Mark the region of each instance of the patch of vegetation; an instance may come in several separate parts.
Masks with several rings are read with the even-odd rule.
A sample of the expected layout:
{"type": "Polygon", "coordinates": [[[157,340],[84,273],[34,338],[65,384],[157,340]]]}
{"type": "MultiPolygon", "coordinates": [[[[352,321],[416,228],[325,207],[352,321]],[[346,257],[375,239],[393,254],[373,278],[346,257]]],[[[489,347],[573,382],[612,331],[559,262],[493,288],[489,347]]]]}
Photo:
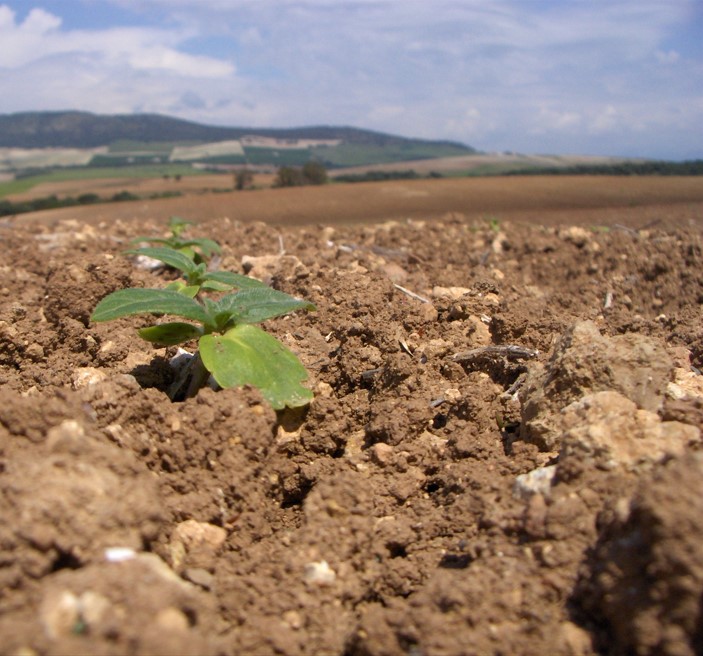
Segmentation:
{"type": "Polygon", "coordinates": [[[181,196],[183,192],[175,191],[158,192],[145,196],[139,196],[127,191],[120,191],[109,197],[102,197],[92,193],[83,194],[77,197],[69,196],[60,198],[54,195],[23,201],[14,202],[4,199],[0,199],[0,216],[12,216],[25,213],[84,205],[103,203],[133,201],[145,198],[152,199],[168,198],[181,196]]]}
{"type": "MultiPolygon", "coordinates": [[[[398,180],[417,179],[421,177],[415,170],[400,170],[398,171],[372,171],[356,174],[348,174],[338,175],[333,178],[333,181],[347,183],[370,182],[398,180]]],[[[438,175],[431,175],[428,177],[443,177],[438,175]]]]}
{"type": "Polygon", "coordinates": [[[329,168],[340,168],[366,165],[458,156],[470,154],[471,151],[464,147],[448,143],[409,141],[405,143],[373,144],[361,144],[347,143],[336,146],[319,146],[311,149],[312,156],[316,158],[329,168]]]}
{"type": "Polygon", "coordinates": [[[455,142],[416,140],[358,128],[329,126],[314,126],[299,128],[261,128],[208,126],[166,116],[151,114],[113,115],[98,115],[86,112],[70,111],[52,112],[30,112],[0,115],[0,146],[28,148],[60,147],[93,148],[118,142],[165,143],[187,142],[196,143],[236,140],[252,135],[281,139],[322,140],[339,140],[345,143],[381,146],[427,146],[448,147],[452,153],[464,155],[476,152],[473,148],[455,142]]]}
{"type": "Polygon", "coordinates": [[[287,166],[279,168],[274,186],[279,187],[287,187],[313,185],[321,185],[327,183],[327,172],[324,166],[318,162],[308,162],[300,168],[287,166]]]}
{"type": "Polygon", "coordinates": [[[157,164],[163,164],[168,162],[169,158],[169,154],[148,153],[144,154],[126,153],[118,153],[116,154],[99,154],[94,156],[89,163],[88,167],[112,167],[133,166],[157,164]]]}
{"type": "Polygon", "coordinates": [[[95,180],[109,178],[139,179],[172,177],[176,180],[183,176],[202,175],[206,173],[184,164],[165,164],[163,165],[133,165],[121,167],[94,168],[84,167],[60,168],[48,172],[44,170],[27,170],[16,173],[16,180],[0,183],[0,198],[27,191],[39,184],[79,180],[95,180]]]}
{"type": "MultiPolygon", "coordinates": [[[[221,388],[250,385],[258,388],[274,409],[307,405],[313,397],[312,392],[300,384],[307,378],[307,372],[297,357],[274,337],[254,324],[298,310],[315,310],[313,304],[268,287],[262,282],[243,275],[225,271],[208,271],[206,261],[196,263],[185,251],[160,246],[135,249],[129,253],[152,257],[181,272],[183,280],[170,283],[164,288],[134,288],[118,290],[103,298],[94,309],[91,320],[97,322],[109,321],[133,315],[171,315],[187,321],[160,322],[137,331],[141,338],[160,346],[171,346],[198,340],[198,348],[169,391],[171,398],[176,401],[194,396],[207,383],[210,375],[221,388]],[[232,291],[216,298],[208,294],[232,291]]],[[[171,220],[173,238],[181,240],[181,231],[189,224],[179,219],[171,220]]],[[[190,239],[191,244],[208,245],[208,252],[218,252],[220,246],[210,240],[190,239]]],[[[146,238],[153,242],[164,241],[159,238],[146,238]]]]}
{"type": "MultiPolygon", "coordinates": [[[[213,255],[221,252],[219,244],[212,239],[185,237],[181,235],[194,223],[173,215],[169,222],[170,237],[162,237],[140,236],[132,240],[133,244],[145,243],[152,244],[162,247],[168,252],[175,252],[180,256],[186,257],[188,261],[185,265],[181,262],[180,266],[165,261],[157,255],[149,254],[149,257],[161,260],[183,272],[189,271],[189,261],[197,265],[208,261],[213,255]]],[[[143,247],[140,252],[144,253],[143,247]]]]}
{"type": "Polygon", "coordinates": [[[561,167],[546,167],[507,173],[505,175],[524,174],[537,175],[610,175],[619,176],[642,175],[677,176],[694,176],[703,175],[703,160],[691,160],[679,162],[659,161],[634,162],[630,161],[618,163],[598,165],[580,165],[561,167]]]}

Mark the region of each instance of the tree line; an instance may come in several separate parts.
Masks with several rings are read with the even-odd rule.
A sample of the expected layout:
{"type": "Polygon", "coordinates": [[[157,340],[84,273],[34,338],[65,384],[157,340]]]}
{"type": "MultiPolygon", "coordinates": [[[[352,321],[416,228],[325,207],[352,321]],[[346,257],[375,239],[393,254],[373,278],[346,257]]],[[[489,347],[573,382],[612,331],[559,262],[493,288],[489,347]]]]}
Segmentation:
{"type": "Polygon", "coordinates": [[[658,161],[634,162],[630,161],[610,164],[586,165],[578,165],[566,167],[554,167],[524,170],[517,170],[504,173],[504,175],[608,175],[619,176],[642,175],[679,176],[692,176],[703,175],[703,160],[689,160],[680,162],[658,161]]]}

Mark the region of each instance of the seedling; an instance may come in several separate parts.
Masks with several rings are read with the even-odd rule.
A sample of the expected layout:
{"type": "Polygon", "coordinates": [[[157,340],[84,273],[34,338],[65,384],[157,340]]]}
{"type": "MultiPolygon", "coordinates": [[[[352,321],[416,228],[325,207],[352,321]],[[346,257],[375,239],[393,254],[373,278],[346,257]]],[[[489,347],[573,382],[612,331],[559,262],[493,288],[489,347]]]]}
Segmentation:
{"type": "Polygon", "coordinates": [[[178,217],[172,217],[169,222],[169,227],[171,231],[171,236],[166,238],[148,237],[142,236],[132,240],[133,244],[142,243],[157,244],[180,252],[186,256],[197,264],[206,262],[215,254],[220,253],[220,246],[213,240],[206,238],[182,238],[181,235],[187,227],[193,224],[178,217]]]}
{"type": "Polygon", "coordinates": [[[307,378],[307,372],[297,357],[275,338],[254,324],[301,309],[314,310],[313,304],[260,284],[225,295],[217,300],[192,298],[174,289],[129,288],[113,292],[99,302],[90,319],[101,322],[134,315],[172,315],[192,322],[173,322],[157,324],[137,331],[144,340],[160,345],[175,345],[198,339],[198,351],[170,391],[171,398],[176,401],[193,396],[206,384],[210,374],[221,388],[251,385],[260,389],[265,399],[276,409],[305,406],[313,397],[312,392],[300,384],[307,378]]]}
{"type": "Polygon", "coordinates": [[[201,290],[222,292],[237,289],[260,287],[267,287],[263,282],[247,276],[227,271],[207,271],[205,262],[197,263],[187,255],[177,250],[163,246],[161,247],[145,247],[128,251],[128,254],[143,255],[160,261],[167,265],[180,271],[183,275],[184,281],[175,281],[167,285],[166,289],[172,289],[192,298],[196,296],[201,290]]]}

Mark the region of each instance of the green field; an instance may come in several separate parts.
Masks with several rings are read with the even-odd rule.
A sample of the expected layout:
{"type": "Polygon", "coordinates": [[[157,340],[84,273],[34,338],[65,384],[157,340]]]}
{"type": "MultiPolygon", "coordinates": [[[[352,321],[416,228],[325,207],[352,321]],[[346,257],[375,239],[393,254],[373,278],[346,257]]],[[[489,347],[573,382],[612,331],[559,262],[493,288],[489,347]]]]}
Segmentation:
{"type": "Polygon", "coordinates": [[[45,173],[24,177],[14,180],[0,183],[0,198],[29,190],[37,184],[77,180],[92,180],[104,178],[121,178],[125,179],[138,178],[156,178],[166,176],[184,176],[203,175],[204,171],[197,170],[186,164],[164,164],[162,165],[141,165],[110,167],[83,167],[60,169],[45,173]]]}
{"type": "Polygon", "coordinates": [[[338,168],[407,161],[466,155],[466,150],[447,144],[432,144],[410,143],[406,144],[377,145],[373,144],[341,144],[337,146],[320,146],[311,149],[312,157],[329,167],[338,168]]]}
{"type": "Polygon", "coordinates": [[[169,156],[174,147],[196,145],[196,142],[144,142],[132,140],[119,140],[109,145],[108,149],[109,153],[117,153],[121,154],[138,153],[142,154],[149,153],[169,156]]]}

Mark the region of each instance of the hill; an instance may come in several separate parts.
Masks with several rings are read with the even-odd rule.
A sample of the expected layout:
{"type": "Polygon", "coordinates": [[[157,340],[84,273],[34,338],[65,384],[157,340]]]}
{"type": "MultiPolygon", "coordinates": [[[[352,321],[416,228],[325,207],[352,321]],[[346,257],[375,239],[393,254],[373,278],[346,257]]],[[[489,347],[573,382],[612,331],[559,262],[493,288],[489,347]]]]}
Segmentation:
{"type": "Polygon", "coordinates": [[[122,141],[141,142],[215,142],[240,139],[252,135],[280,140],[304,140],[337,141],[352,145],[393,146],[428,146],[449,148],[459,154],[468,154],[476,151],[472,148],[456,142],[413,139],[351,127],[319,126],[280,129],[272,128],[221,127],[206,125],[156,114],[112,115],[98,115],[86,112],[72,111],[56,112],[31,112],[0,115],[0,147],[27,148],[94,148],[122,141]]]}

